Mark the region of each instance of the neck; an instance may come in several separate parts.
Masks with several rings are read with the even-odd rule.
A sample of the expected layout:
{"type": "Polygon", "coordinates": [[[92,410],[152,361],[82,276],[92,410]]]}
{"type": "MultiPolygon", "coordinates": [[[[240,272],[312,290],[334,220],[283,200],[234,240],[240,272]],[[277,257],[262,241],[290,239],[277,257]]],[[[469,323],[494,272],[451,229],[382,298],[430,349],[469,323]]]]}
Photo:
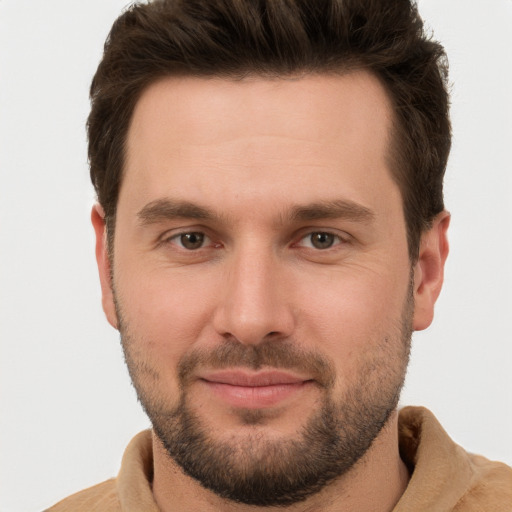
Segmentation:
{"type": "Polygon", "coordinates": [[[157,437],[153,434],[154,470],[153,493],[161,512],[191,512],[199,510],[203,512],[274,512],[340,512],[391,512],[408,485],[409,474],[399,455],[398,448],[398,430],[397,425],[398,415],[395,411],[368,451],[349,472],[328,485],[320,492],[299,503],[285,507],[257,507],[232,502],[218,496],[203,487],[195,480],[184,474],[169,456],[157,437]]]}

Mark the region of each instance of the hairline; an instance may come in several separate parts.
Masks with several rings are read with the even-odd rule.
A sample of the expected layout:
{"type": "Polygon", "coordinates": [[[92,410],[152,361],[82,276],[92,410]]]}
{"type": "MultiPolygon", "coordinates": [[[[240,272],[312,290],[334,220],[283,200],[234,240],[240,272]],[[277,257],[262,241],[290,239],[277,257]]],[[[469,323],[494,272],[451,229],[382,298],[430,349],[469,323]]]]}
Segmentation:
{"type": "MultiPolygon", "coordinates": [[[[404,128],[399,118],[396,103],[388,85],[379,73],[364,64],[363,60],[352,57],[343,62],[338,62],[330,66],[324,65],[317,68],[307,68],[294,70],[290,72],[279,72],[279,70],[257,71],[249,68],[236,71],[220,71],[216,73],[208,73],[194,72],[185,68],[170,71],[150,78],[137,92],[134,96],[129,119],[125,126],[121,148],[121,164],[116,199],[111,212],[106,211],[105,220],[107,239],[108,253],[113,259],[115,236],[115,227],[117,215],[117,208],[125,171],[128,137],[134,117],[135,110],[143,95],[152,87],[159,83],[169,79],[192,78],[207,80],[217,80],[233,82],[237,82],[249,79],[261,79],[269,81],[290,80],[298,80],[313,76],[340,77],[359,72],[365,73],[377,79],[381,86],[388,100],[391,114],[389,121],[387,147],[385,158],[390,176],[399,188],[406,231],[409,258],[412,264],[417,260],[419,245],[419,240],[413,240],[414,230],[408,219],[404,193],[407,189],[399,175],[406,174],[411,171],[403,168],[407,165],[400,151],[404,128]]],[[[431,226],[422,226],[419,236],[431,226]]]]}

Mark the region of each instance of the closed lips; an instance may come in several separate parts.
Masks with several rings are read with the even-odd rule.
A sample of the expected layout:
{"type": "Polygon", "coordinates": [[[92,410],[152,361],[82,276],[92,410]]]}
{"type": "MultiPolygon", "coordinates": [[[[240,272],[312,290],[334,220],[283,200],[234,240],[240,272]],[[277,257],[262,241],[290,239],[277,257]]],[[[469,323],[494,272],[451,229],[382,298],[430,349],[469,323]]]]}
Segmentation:
{"type": "Polygon", "coordinates": [[[200,377],[202,380],[213,383],[244,387],[257,387],[281,385],[294,384],[298,384],[309,381],[310,379],[295,375],[287,372],[277,371],[255,373],[250,373],[242,371],[224,371],[207,374],[200,377]]]}

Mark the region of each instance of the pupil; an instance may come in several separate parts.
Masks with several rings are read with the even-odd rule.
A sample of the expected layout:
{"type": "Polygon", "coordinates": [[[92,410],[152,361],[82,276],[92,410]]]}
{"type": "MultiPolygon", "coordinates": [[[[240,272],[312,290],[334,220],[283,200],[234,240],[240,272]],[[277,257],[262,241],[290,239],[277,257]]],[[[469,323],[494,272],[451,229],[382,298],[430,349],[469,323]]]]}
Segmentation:
{"type": "Polygon", "coordinates": [[[200,233],[187,233],[182,235],[181,236],[181,242],[184,247],[188,249],[195,249],[200,248],[202,244],[204,239],[204,235],[200,233]]]}
{"type": "Polygon", "coordinates": [[[313,233],[312,238],[312,242],[313,246],[319,249],[325,249],[331,247],[334,241],[334,235],[327,233],[313,233]]]}

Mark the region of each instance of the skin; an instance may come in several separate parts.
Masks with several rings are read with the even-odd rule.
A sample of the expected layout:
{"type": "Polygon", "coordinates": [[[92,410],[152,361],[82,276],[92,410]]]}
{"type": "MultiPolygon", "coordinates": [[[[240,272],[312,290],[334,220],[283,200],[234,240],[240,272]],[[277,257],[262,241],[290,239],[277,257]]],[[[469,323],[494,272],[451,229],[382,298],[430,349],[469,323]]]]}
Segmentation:
{"type": "MultiPolygon", "coordinates": [[[[119,328],[118,308],[129,322],[132,355],[145,370],[140,374],[141,385],[152,386],[160,399],[175,407],[179,396],[178,362],[193,350],[213,350],[228,340],[252,346],[270,339],[320,354],[332,362],[335,374],[332,395],[341,398],[385,339],[390,342],[390,364],[398,369],[404,362],[396,333],[408,297],[411,275],[401,197],[387,164],[392,111],[388,97],[377,79],[362,71],[340,76],[315,75],[292,79],[247,78],[240,81],[192,78],[167,78],[150,86],[138,101],[128,135],[125,172],[118,202],[113,260],[109,260],[102,207],[95,206],[91,215],[97,238],[96,251],[106,317],[115,328],[119,328]],[[189,202],[209,212],[209,219],[187,214],[148,214],[156,201],[189,202]],[[194,251],[182,247],[180,233],[202,232],[206,235],[205,244],[194,251]],[[332,247],[318,249],[311,243],[311,232],[334,234],[332,247]],[[289,212],[314,205],[315,215],[293,217],[289,212]],[[345,208],[324,209],[335,202],[345,208]]],[[[398,455],[396,411],[361,460],[349,472],[306,500],[283,510],[391,511],[407,485],[408,474],[398,455]]],[[[190,402],[215,439],[224,440],[234,436],[239,442],[256,433],[271,441],[294,438],[319,404],[321,393],[317,386],[305,386],[266,408],[256,401],[263,418],[257,425],[244,424],[240,404],[234,407],[198,379],[190,385],[190,402]]],[[[260,510],[221,499],[181,471],[155,436],[153,493],[161,510],[202,511],[260,510]]],[[[432,322],[434,304],[441,288],[448,247],[446,236],[450,216],[443,211],[421,238],[419,258],[412,269],[414,306],[410,327],[419,331],[432,322]]]]}

